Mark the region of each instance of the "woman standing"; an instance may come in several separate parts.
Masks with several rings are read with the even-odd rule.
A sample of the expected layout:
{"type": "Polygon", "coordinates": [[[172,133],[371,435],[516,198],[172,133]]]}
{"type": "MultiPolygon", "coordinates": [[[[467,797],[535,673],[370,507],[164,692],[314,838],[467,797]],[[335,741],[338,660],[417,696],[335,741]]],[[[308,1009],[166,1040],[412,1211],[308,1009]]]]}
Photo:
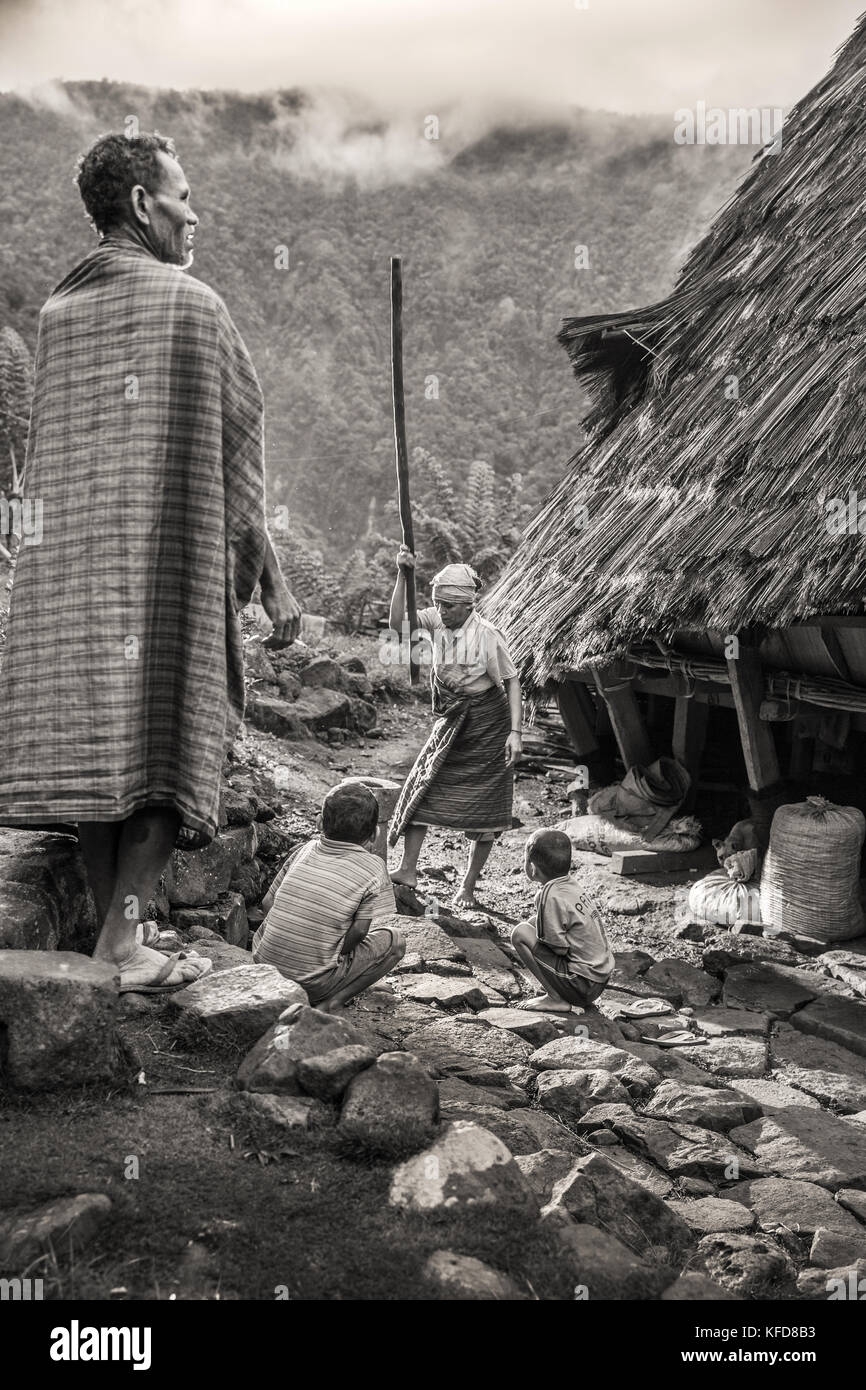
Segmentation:
{"type": "MultiPolygon", "coordinates": [[[[461,830],[472,843],[466,872],[454,900],[455,907],[476,907],[475,888],[496,837],[512,825],[513,771],[521,753],[522,699],[517,672],[500,632],[474,609],[479,582],[474,570],[464,564],[450,564],[433,577],[433,606],[417,612],[418,627],[430,634],[432,646],[431,682],[434,713],[439,716],[401,791],[391,823],[389,844],[404,836],[402,863],[391,876],[393,881],[415,887],[419,854],[429,825],[461,830]]],[[[406,617],[406,570],[414,567],[416,557],[403,545],[397,557],[398,573],[388,617],[391,627],[399,632],[406,617]]]]}

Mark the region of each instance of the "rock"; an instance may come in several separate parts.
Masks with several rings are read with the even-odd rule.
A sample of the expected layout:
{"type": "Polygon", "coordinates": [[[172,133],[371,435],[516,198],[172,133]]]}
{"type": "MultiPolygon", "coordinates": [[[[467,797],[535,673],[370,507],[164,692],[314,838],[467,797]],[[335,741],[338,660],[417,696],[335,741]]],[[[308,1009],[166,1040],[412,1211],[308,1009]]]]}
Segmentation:
{"type": "Polygon", "coordinates": [[[666,958],[654,964],[643,976],[644,983],[650,985],[660,994],[670,998],[668,991],[674,990],[679,996],[677,1003],[684,1003],[696,1007],[704,1007],[719,995],[720,989],[718,980],[705,972],[674,958],[666,958]]]}
{"type": "Polygon", "coordinates": [[[536,1152],[542,1148],[558,1149],[573,1152],[577,1151],[579,1142],[574,1134],[550,1115],[540,1110],[530,1109],[521,1109],[518,1117],[523,1131],[528,1133],[534,1138],[534,1147],[527,1146],[527,1152],[536,1152]]]}
{"type": "Polygon", "coordinates": [[[301,1060],[353,1045],[366,1046],[366,1039],[360,1031],[343,1019],[303,1005],[289,1012],[288,1018],[278,1020],[259,1040],[242,1061],[236,1077],[238,1089],[275,1094],[298,1094],[300,1090],[296,1064],[301,1060]]]}
{"type": "Polygon", "coordinates": [[[540,1071],[574,1069],[583,1071],[596,1070],[608,1070],[625,1087],[631,1099],[644,1099],[660,1081],[660,1075],[646,1063],[634,1057],[629,1051],[577,1036],[556,1039],[537,1049],[529,1059],[530,1065],[540,1071]]]}
{"type": "Polygon", "coordinates": [[[431,971],[433,964],[445,962],[466,962],[461,944],[451,939],[443,929],[434,922],[426,919],[411,919],[404,915],[400,915],[400,928],[406,938],[407,952],[419,955],[426,969],[431,971]]]}
{"type": "Polygon", "coordinates": [[[471,977],[467,979],[456,978],[429,973],[410,977],[402,985],[403,996],[419,1002],[435,1004],[442,1008],[472,1008],[477,1010],[484,1009],[487,1003],[484,995],[471,977]]]}
{"type": "Polygon", "coordinates": [[[450,1049],[470,1056],[494,1068],[500,1068],[525,1061],[533,1052],[532,1046],[509,1031],[480,1024],[442,1018],[426,1025],[403,1040],[406,1048],[425,1060],[432,1054],[450,1049]]]}
{"type": "Polygon", "coordinates": [[[661,1294],[661,1301],[741,1301],[739,1296],[703,1275],[690,1271],[680,1275],[678,1279],[661,1294]]]}
{"type": "Polygon", "coordinates": [[[318,1102],[310,1097],[282,1096],[245,1091],[238,1096],[238,1101],[254,1118],[266,1121],[290,1133],[306,1132],[309,1128],[311,1120],[318,1102]]]}
{"type": "Polygon", "coordinates": [[[609,1126],[627,1146],[674,1177],[694,1176],[717,1182],[739,1177],[758,1177],[762,1171],[751,1158],[749,1152],[731,1139],[686,1123],[663,1121],[641,1116],[621,1114],[609,1122],[609,1126]]]}
{"type": "Polygon", "coordinates": [[[496,990],[507,998],[517,998],[520,994],[520,987],[510,966],[509,957],[493,942],[481,938],[457,937],[452,943],[465,956],[477,978],[483,983],[496,990]]]}
{"type": "Polygon", "coordinates": [[[442,1109],[442,1121],[470,1121],[489,1131],[502,1141],[514,1156],[536,1153],[541,1147],[554,1147],[573,1151],[576,1145],[575,1138],[549,1115],[527,1109],[504,1111],[500,1108],[457,1101],[442,1109]],[[539,1126],[539,1121],[547,1121],[550,1127],[549,1133],[539,1126]]]}
{"type": "Polygon", "coordinates": [[[678,1191],[685,1197],[701,1198],[715,1195],[715,1188],[713,1184],[703,1179],[691,1177],[680,1177],[677,1183],[678,1191]]]}
{"type": "Polygon", "coordinates": [[[866,1187],[866,1133],[834,1116],[803,1107],[792,1107],[761,1118],[732,1131],[730,1137],[754,1154],[759,1164],[768,1171],[787,1178],[810,1181],[833,1190],[840,1187],[866,1187]]]}
{"type": "Polygon", "coordinates": [[[479,1260],[447,1250],[436,1250],[429,1258],[423,1268],[423,1275],[450,1300],[519,1301],[528,1298],[510,1278],[494,1270],[479,1260]]]}
{"type": "Polygon", "coordinates": [[[650,1066],[661,1076],[677,1080],[685,1084],[724,1088],[725,1081],[696,1066],[681,1055],[682,1049],[664,1049],[648,1044],[622,1042],[623,1049],[650,1066]]]}
{"type": "Polygon", "coordinates": [[[702,962],[704,970],[719,977],[730,968],[748,961],[768,960],[796,966],[798,961],[795,951],[786,943],[760,937],[742,936],[733,936],[726,934],[724,947],[709,949],[703,953],[702,962]]]}
{"type": "Polygon", "coordinates": [[[375,705],[369,701],[356,695],[349,695],[348,699],[349,707],[349,717],[351,725],[357,731],[364,732],[371,730],[376,726],[378,716],[375,705]]]}
{"type": "Polygon", "coordinates": [[[796,1278],[796,1271],[790,1259],[783,1249],[767,1237],[733,1233],[708,1234],[699,1241],[694,1259],[695,1268],[704,1271],[709,1278],[744,1298],[766,1297],[771,1291],[778,1296],[791,1296],[796,1278]]]}
{"type": "Polygon", "coordinates": [[[648,1246],[661,1247],[674,1258],[692,1243],[691,1231],[686,1223],[665,1202],[642,1185],[632,1180],[600,1154],[594,1153],[574,1162],[569,1172],[562,1176],[554,1185],[548,1205],[562,1207],[578,1222],[593,1225],[614,1235],[638,1254],[644,1254],[648,1246]]]}
{"type": "Polygon", "coordinates": [[[513,1086],[525,1092],[530,1088],[534,1088],[536,1076],[534,1070],[527,1064],[518,1063],[505,1068],[505,1073],[513,1086]]]}
{"type": "Polygon", "coordinates": [[[654,957],[645,951],[637,950],[614,952],[615,968],[610,978],[610,983],[619,988],[624,982],[642,976],[655,962],[654,957]]]}
{"type": "Polygon", "coordinates": [[[301,693],[302,687],[301,683],[297,676],[291,672],[283,671],[279,676],[277,682],[280,694],[285,701],[292,702],[296,701],[301,693]]]}
{"type": "Polygon", "coordinates": [[[688,1226],[691,1230],[700,1234],[742,1232],[749,1230],[755,1223],[754,1214],[740,1202],[713,1197],[705,1197],[693,1202],[669,1200],[668,1205],[688,1226]]]}
{"type": "Polygon", "coordinates": [[[248,680],[264,680],[270,682],[275,682],[277,678],[277,673],[260,637],[257,636],[245,641],[243,654],[245,675],[248,680]]]}
{"type": "Polygon", "coordinates": [[[866,1223],[866,1192],[858,1191],[854,1189],[839,1189],[836,1194],[836,1201],[849,1212],[853,1213],[861,1222],[866,1223]]]}
{"type": "Polygon", "coordinates": [[[668,1080],[661,1083],[645,1108],[644,1114],[657,1118],[682,1121],[721,1133],[748,1123],[760,1115],[761,1107],[736,1090],[691,1086],[668,1080]]]}
{"type": "Polygon", "coordinates": [[[325,1053],[298,1060],[296,1073],[299,1084],[306,1093],[324,1101],[335,1101],[341,1096],[356,1075],[374,1063],[375,1055],[369,1047],[358,1044],[348,1044],[325,1053]]]}
{"type": "Polygon", "coordinates": [[[809,1255],[812,1264],[825,1269],[834,1269],[843,1265],[850,1265],[861,1259],[866,1260],[866,1229],[844,1232],[820,1227],[814,1234],[809,1255]]]}
{"type": "Polygon", "coordinates": [[[685,1059],[713,1073],[734,1077],[748,1076],[760,1077],[766,1072],[768,1064],[768,1049],[766,1041],[757,1038],[721,1037],[711,1039],[708,1043],[694,1047],[688,1046],[678,1049],[685,1059]]]}
{"type": "MultiPolygon", "coordinates": [[[[771,1042],[771,1059],[777,1075],[798,1089],[825,1103],[831,1103],[843,1113],[852,1113],[866,1106],[866,1060],[845,1048],[821,1038],[806,1035],[792,1030],[775,1036],[771,1042]]],[[[805,1104],[802,1099],[793,1104],[805,1104]]]]}
{"type": "Polygon", "coordinates": [[[343,652],[336,657],[337,662],[346,672],[358,674],[363,676],[367,674],[367,669],[362,659],[353,653],[343,652]]]}
{"type": "Polygon", "coordinates": [[[818,956],[817,962],[826,973],[850,986],[861,996],[866,996],[866,954],[849,950],[832,950],[824,952],[818,956]]]}
{"type": "Polygon", "coordinates": [[[504,1144],[489,1132],[470,1122],[455,1122],[444,1127],[438,1139],[427,1149],[398,1166],[393,1173],[388,1202],[393,1207],[429,1214],[459,1212],[469,1209],[492,1207],[515,1210],[530,1215],[538,1210],[537,1199],[504,1144]]]}
{"type": "Polygon", "coordinates": [[[347,728],[352,718],[353,697],[341,692],[322,687],[304,689],[298,699],[293,702],[289,709],[300,719],[308,733],[326,733],[328,729],[336,727],[347,728]]]}
{"type": "Polygon", "coordinates": [[[227,825],[233,827],[251,824],[256,818],[259,807],[258,799],[251,793],[226,785],[221,788],[220,799],[220,828],[227,825]]]}
{"type": "Polygon", "coordinates": [[[204,848],[196,851],[174,850],[164,877],[165,891],[170,905],[175,908],[213,906],[221,896],[228,891],[231,879],[242,859],[250,859],[256,847],[256,826],[250,825],[221,833],[204,848]]]}
{"type": "MultiPolygon", "coordinates": [[[[254,859],[247,863],[241,864],[234,872],[229,886],[231,894],[239,896],[245,906],[253,906],[259,903],[264,895],[269,877],[258,860],[254,859]]],[[[243,917],[244,929],[249,925],[246,910],[243,917]]]]}
{"type": "MultiPolygon", "coordinates": [[[[230,891],[218,897],[212,916],[217,933],[230,944],[245,948],[249,935],[249,926],[244,897],[238,891],[230,891]]],[[[237,871],[232,880],[234,883],[238,873],[248,871],[251,866],[246,865],[237,871]]]]}
{"type": "Polygon", "coordinates": [[[541,1201],[545,1204],[549,1202],[555,1185],[571,1171],[574,1163],[574,1154],[563,1150],[545,1148],[536,1152],[524,1155],[515,1155],[515,1161],[520,1170],[541,1201]]]}
{"type": "Polygon", "coordinates": [[[290,701],[286,699],[251,691],[247,696],[245,711],[245,718],[248,723],[265,732],[271,733],[281,738],[295,739],[304,737],[308,731],[297,709],[297,701],[290,701]]]}
{"type": "Polygon", "coordinates": [[[673,1271],[667,1266],[655,1266],[641,1259],[615,1237],[588,1224],[564,1224],[558,1225],[557,1234],[561,1248],[560,1263],[568,1272],[575,1285],[575,1297],[587,1298],[591,1306],[601,1300],[649,1300],[658,1297],[665,1286],[670,1284],[673,1271]]]}
{"type": "Polygon", "coordinates": [[[814,986],[815,976],[801,970],[773,962],[758,962],[752,961],[729,968],[724,976],[723,1003],[730,1008],[751,1009],[785,1019],[789,1018],[800,1007],[814,999],[818,991],[814,986]]]}
{"type": "Polygon", "coordinates": [[[804,1033],[825,1039],[862,1056],[866,1056],[866,1003],[837,996],[826,995],[816,999],[792,1017],[794,1027],[804,1033]]]}
{"type": "Polygon", "coordinates": [[[626,1103],[611,1102],[597,1104],[587,1111],[576,1123],[576,1128],[583,1134],[590,1133],[594,1130],[607,1127],[614,1124],[619,1120],[629,1121],[633,1115],[632,1107],[626,1103]]]}
{"type": "Polygon", "coordinates": [[[41,1091],[108,1080],[118,1073],[122,1056],[116,1030],[120,1014],[118,993],[119,975],[114,966],[71,952],[20,951],[8,949],[0,953],[0,1086],[41,1091]]]}
{"type": "Polygon", "coordinates": [[[102,1193],[87,1193],[72,1197],[54,1198],[28,1213],[0,1214],[0,1271],[20,1275],[31,1263],[48,1250],[53,1250],[58,1257],[68,1254],[71,1246],[79,1250],[89,1242],[109,1217],[112,1207],[110,1199],[102,1193]]]}
{"type": "Polygon", "coordinates": [[[343,688],[343,680],[344,670],[337,662],[326,656],[319,656],[312,659],[303,669],[300,674],[301,683],[307,687],[325,687],[335,691],[343,688]]]}
{"type": "Polygon", "coordinates": [[[396,1156],[414,1151],[431,1141],[440,1115],[438,1087],[416,1057],[404,1052],[382,1053],[374,1063],[351,1080],[344,1096],[338,1128],[341,1137],[368,1152],[385,1156],[396,1156]]]}
{"type": "MultiPolygon", "coordinates": [[[[250,952],[240,947],[230,945],[220,937],[214,934],[197,940],[195,948],[199,955],[206,957],[212,961],[214,973],[253,963],[250,952]]],[[[125,998],[133,997],[127,994],[125,998]]]]}
{"type": "Polygon", "coordinates": [[[438,1082],[440,1103],[443,1107],[452,1104],[465,1104],[489,1106],[503,1110],[524,1107],[529,1103],[523,1092],[510,1086],[498,1088],[471,1085],[454,1077],[446,1077],[438,1082]]]}
{"type": "Polygon", "coordinates": [[[237,1041],[249,1045],[263,1034],[290,1004],[306,1004],[307,996],[301,986],[287,979],[274,966],[249,963],[219,972],[213,972],[168,998],[183,1027],[202,1026],[210,1032],[229,1034],[237,1041]]]}
{"type": "Polygon", "coordinates": [[[801,1272],[797,1280],[797,1290],[802,1298],[826,1301],[840,1300],[862,1301],[866,1292],[866,1260],[859,1260],[855,1264],[828,1270],[808,1268],[801,1272]]]}
{"type": "Polygon", "coordinates": [[[606,1148],[604,1157],[622,1173],[660,1198],[665,1197],[671,1192],[673,1184],[671,1178],[650,1163],[634,1154],[622,1146],[606,1148]]]}
{"type": "Polygon", "coordinates": [[[770,1024],[770,1016],[765,1013],[751,1011],[746,1009],[716,1006],[709,1008],[696,1010],[693,1016],[693,1020],[699,1032],[711,1037],[725,1037],[734,1034],[748,1034],[767,1035],[770,1024]]]}
{"type": "Polygon", "coordinates": [[[487,1010],[478,1016],[479,1021],[494,1027],[504,1028],[530,1043],[535,1049],[559,1036],[559,1031],[549,1015],[505,1007],[487,1010]]]}
{"type": "Polygon", "coordinates": [[[819,1227],[840,1232],[856,1232],[858,1228],[856,1220],[836,1202],[824,1188],[809,1182],[776,1178],[764,1178],[740,1183],[728,1189],[727,1195],[752,1210],[761,1229],[768,1232],[781,1226],[811,1237],[819,1227]]]}
{"type": "MultiPolygon", "coordinates": [[[[626,992],[622,990],[608,989],[599,997],[598,1006],[602,1013],[614,1020],[620,1017],[628,1019],[630,1011],[636,1003],[635,995],[638,991],[639,982],[635,982],[633,986],[629,987],[632,992],[626,992]]],[[[644,997],[641,990],[641,1003],[646,1006],[647,1012],[642,1016],[640,1021],[674,1013],[674,1005],[666,999],[652,995],[644,997]]]]}
{"type": "Polygon", "coordinates": [[[540,1072],[537,1085],[537,1099],[542,1109],[577,1119],[599,1102],[627,1103],[628,1095],[621,1083],[608,1072],[600,1070],[584,1071],[570,1070],[540,1072]]]}
{"type": "Polygon", "coordinates": [[[792,1106],[802,1106],[819,1109],[818,1101],[786,1084],[776,1080],[756,1078],[737,1078],[736,1090],[756,1102],[763,1113],[769,1113],[792,1106]]]}
{"type": "Polygon", "coordinates": [[[92,897],[88,889],[84,867],[76,837],[69,835],[0,828],[0,950],[47,950],[91,951],[96,935],[96,920],[92,897]]]}

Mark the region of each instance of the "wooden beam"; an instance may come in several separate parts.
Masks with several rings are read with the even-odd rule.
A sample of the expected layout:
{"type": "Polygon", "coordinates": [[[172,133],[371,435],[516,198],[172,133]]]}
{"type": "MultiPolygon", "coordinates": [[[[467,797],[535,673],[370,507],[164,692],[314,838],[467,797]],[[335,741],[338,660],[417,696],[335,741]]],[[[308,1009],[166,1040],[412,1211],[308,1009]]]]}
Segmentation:
{"type": "Polygon", "coordinates": [[[644,850],[616,851],[611,858],[611,870],[615,874],[624,876],[687,872],[691,870],[705,870],[717,867],[716,855],[710,844],[691,851],[654,851],[644,850]]]}
{"type": "Polygon", "coordinates": [[[768,723],[760,719],[759,711],[764,695],[764,677],[757,648],[740,641],[738,657],[726,659],[738,721],[749,786],[752,791],[758,792],[779,783],[780,774],[773,733],[768,723]]]}
{"type": "Polygon", "coordinates": [[[831,627],[821,627],[820,635],[822,644],[839,678],[850,684],[856,684],[838,637],[835,630],[831,627]]]}
{"type": "Polygon", "coordinates": [[[709,709],[708,704],[697,702],[694,696],[687,698],[679,695],[675,700],[674,721],[672,740],[672,751],[674,758],[686,768],[691,779],[691,786],[682,807],[683,811],[691,811],[695,803],[699,773],[706,738],[709,709]]]}
{"type": "Polygon", "coordinates": [[[593,674],[597,688],[606,705],[621,757],[626,768],[638,764],[644,766],[654,761],[653,748],[640,711],[627,667],[620,662],[599,672],[595,670],[593,674]]]}
{"type": "Polygon", "coordinates": [[[586,689],[582,684],[567,680],[557,685],[557,702],[562,720],[577,757],[590,757],[598,752],[599,746],[595,731],[596,710],[586,689]]]}

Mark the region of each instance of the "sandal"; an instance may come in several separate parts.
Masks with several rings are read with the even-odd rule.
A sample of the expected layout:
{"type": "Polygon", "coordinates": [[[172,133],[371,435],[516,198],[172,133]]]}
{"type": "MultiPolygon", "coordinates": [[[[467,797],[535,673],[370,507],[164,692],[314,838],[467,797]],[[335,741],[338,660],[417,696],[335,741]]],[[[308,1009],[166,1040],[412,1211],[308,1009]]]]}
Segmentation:
{"type": "Polygon", "coordinates": [[[707,1043],[707,1038],[698,1036],[686,1030],[678,1030],[663,1034],[656,1038],[642,1036],[641,1041],[661,1048],[672,1047],[701,1045],[707,1043]]]}
{"type": "Polygon", "coordinates": [[[123,973],[131,964],[142,947],[138,946],[121,969],[120,993],[162,994],[181,990],[203,978],[213,969],[213,962],[207,957],[200,956],[195,952],[178,952],[170,956],[160,958],[160,964],[151,978],[144,982],[128,980],[124,982],[123,973]],[[170,982],[170,976],[180,963],[187,960],[196,962],[196,967],[201,966],[192,977],[170,982]]]}
{"type": "Polygon", "coordinates": [[[136,943],[148,947],[155,947],[159,941],[160,933],[160,929],[157,923],[153,921],[145,921],[139,923],[136,929],[135,937],[136,943]]]}
{"type": "Polygon", "coordinates": [[[617,1003],[616,1008],[618,1017],[641,1019],[675,1013],[674,1007],[669,1002],[659,998],[635,998],[634,1003],[628,1005],[617,1003]]]}

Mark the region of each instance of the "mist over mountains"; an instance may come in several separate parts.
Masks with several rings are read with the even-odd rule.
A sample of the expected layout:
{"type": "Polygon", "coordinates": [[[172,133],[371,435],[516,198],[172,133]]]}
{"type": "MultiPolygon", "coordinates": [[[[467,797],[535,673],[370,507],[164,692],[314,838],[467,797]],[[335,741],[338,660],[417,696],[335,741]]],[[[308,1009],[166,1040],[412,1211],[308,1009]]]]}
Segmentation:
{"type": "Polygon", "coordinates": [[[39,308],[50,290],[95,243],[73,180],[77,157],[101,132],[123,129],[128,116],[175,139],[201,222],[193,271],[222,294],[251,351],[265,391],[270,501],[288,505],[298,526],[336,557],[350,549],[370,525],[390,532],[382,508],[395,489],[389,358],[389,257],[400,253],[404,264],[404,337],[408,443],[434,456],[459,491],[473,460],[485,459],[502,480],[521,473],[524,516],[537,506],[580,442],[585,401],[555,338],[562,317],[648,303],[669,292],[682,257],[744,174],[754,151],[741,146],[676,146],[669,120],[575,110],[567,120],[465,107],[384,120],[340,93],[160,91],[105,81],[52,84],[29,98],[0,94],[0,324],[15,327],[33,349],[39,308]]]}

